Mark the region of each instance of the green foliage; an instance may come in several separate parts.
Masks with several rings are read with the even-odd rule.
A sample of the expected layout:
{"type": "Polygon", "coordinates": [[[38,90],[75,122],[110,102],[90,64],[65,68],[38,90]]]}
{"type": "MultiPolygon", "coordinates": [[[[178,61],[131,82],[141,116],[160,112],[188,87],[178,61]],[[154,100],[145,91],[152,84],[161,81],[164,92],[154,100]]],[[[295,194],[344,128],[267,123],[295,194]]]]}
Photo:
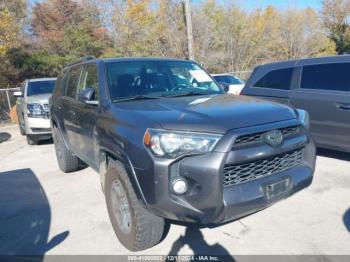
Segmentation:
{"type": "Polygon", "coordinates": [[[350,27],[349,23],[350,13],[350,1],[346,0],[325,0],[321,3],[323,4],[322,10],[323,22],[325,26],[328,30],[330,39],[331,39],[335,42],[336,48],[337,53],[341,54],[346,53],[350,53],[350,27]]]}

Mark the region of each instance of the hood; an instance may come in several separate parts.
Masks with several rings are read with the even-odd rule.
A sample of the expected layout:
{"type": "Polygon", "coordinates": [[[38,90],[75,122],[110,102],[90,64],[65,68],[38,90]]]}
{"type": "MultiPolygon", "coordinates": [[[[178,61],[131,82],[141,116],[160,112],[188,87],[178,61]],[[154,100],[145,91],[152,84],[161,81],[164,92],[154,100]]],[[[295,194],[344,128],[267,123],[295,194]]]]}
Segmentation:
{"type": "Polygon", "coordinates": [[[292,119],[296,118],[294,110],[286,106],[249,97],[230,95],[232,94],[224,94],[220,95],[198,96],[171,98],[163,98],[159,99],[131,101],[116,103],[115,107],[123,110],[132,111],[136,118],[148,119],[157,122],[163,129],[186,131],[217,133],[223,134],[232,129],[240,128],[292,119]]]}
{"type": "Polygon", "coordinates": [[[49,102],[49,98],[50,98],[52,94],[50,93],[46,94],[43,94],[30,96],[26,97],[26,102],[29,103],[33,103],[48,104],[49,102]]]}

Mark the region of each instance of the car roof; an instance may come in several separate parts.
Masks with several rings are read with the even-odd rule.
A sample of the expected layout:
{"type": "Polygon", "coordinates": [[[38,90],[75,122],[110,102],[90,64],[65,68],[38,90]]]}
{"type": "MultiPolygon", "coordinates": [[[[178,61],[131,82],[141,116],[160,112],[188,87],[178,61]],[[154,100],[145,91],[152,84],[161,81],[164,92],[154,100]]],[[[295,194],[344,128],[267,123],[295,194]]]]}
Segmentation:
{"type": "Polygon", "coordinates": [[[58,79],[55,77],[49,77],[47,78],[38,78],[28,79],[29,82],[35,82],[46,81],[50,81],[58,79]]]}
{"type": "Polygon", "coordinates": [[[184,62],[191,62],[196,63],[196,62],[192,60],[175,58],[161,57],[121,57],[101,58],[96,58],[89,56],[88,57],[82,58],[66,66],[65,69],[68,69],[73,66],[96,62],[104,62],[108,63],[113,62],[134,62],[151,61],[155,61],[155,62],[159,61],[163,61],[184,62]]]}
{"type": "Polygon", "coordinates": [[[240,78],[238,76],[232,73],[222,73],[218,74],[212,74],[210,75],[214,77],[217,76],[233,76],[237,78],[240,78]]]}
{"type": "Polygon", "coordinates": [[[326,63],[339,62],[350,62],[350,55],[346,54],[344,55],[327,56],[321,57],[305,58],[299,59],[287,60],[269,63],[264,64],[262,65],[258,65],[257,68],[260,67],[267,67],[272,69],[275,68],[281,68],[297,66],[305,65],[326,63]]]}
{"type": "Polygon", "coordinates": [[[233,74],[225,73],[221,73],[219,74],[211,74],[211,76],[222,76],[231,75],[233,74]]]}
{"type": "Polygon", "coordinates": [[[159,57],[122,57],[118,58],[105,58],[99,59],[105,62],[125,62],[142,61],[168,61],[187,62],[193,62],[195,61],[184,59],[175,58],[159,57]]]}

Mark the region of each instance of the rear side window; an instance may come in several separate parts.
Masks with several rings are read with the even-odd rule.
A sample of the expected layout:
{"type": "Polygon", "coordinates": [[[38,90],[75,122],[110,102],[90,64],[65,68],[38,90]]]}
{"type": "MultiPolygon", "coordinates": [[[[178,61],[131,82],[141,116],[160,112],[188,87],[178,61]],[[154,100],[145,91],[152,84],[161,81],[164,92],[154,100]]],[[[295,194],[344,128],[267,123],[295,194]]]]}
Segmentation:
{"type": "Polygon", "coordinates": [[[350,91],[350,80],[349,76],[350,72],[350,63],[333,63],[329,64],[308,65],[303,67],[300,88],[305,89],[331,90],[340,91],[350,91]]]}
{"type": "Polygon", "coordinates": [[[65,76],[65,71],[62,70],[59,74],[56,81],[55,87],[53,93],[56,95],[62,95],[63,92],[62,92],[64,85],[66,77],[65,76]]]}
{"type": "Polygon", "coordinates": [[[266,88],[276,89],[289,90],[293,71],[293,68],[285,68],[283,69],[279,69],[271,71],[266,74],[255,83],[253,87],[266,88]]]}
{"type": "Polygon", "coordinates": [[[77,66],[79,67],[74,67],[70,69],[66,91],[66,95],[67,97],[76,98],[77,90],[78,85],[80,76],[81,68],[81,66],[77,66]]]}

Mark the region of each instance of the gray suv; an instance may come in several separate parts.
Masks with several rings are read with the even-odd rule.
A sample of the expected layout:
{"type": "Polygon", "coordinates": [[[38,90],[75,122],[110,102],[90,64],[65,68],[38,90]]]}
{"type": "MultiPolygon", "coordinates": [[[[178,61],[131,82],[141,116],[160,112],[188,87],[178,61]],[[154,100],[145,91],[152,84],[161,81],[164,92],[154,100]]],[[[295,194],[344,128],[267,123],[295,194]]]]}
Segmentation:
{"type": "Polygon", "coordinates": [[[33,145],[37,143],[38,141],[51,138],[51,130],[49,116],[49,106],[48,102],[54,88],[56,80],[56,78],[39,78],[35,79],[31,79],[24,81],[20,88],[20,91],[14,92],[14,94],[17,98],[16,107],[20,132],[22,135],[26,135],[28,144],[33,145]]]}
{"type": "Polygon", "coordinates": [[[310,116],[310,127],[311,133],[318,147],[333,149],[348,152],[350,152],[350,76],[348,75],[350,71],[350,55],[339,56],[305,59],[279,62],[263,65],[256,67],[246,84],[241,94],[270,100],[306,110],[310,116]]]}
{"type": "Polygon", "coordinates": [[[309,135],[307,112],[275,103],[227,94],[216,83],[196,62],[186,60],[145,58],[124,58],[96,59],[89,57],[67,66],[58,77],[57,84],[50,101],[51,122],[58,164],[63,172],[73,172],[87,165],[99,173],[111,222],[118,238],[125,247],[135,251],[155,246],[164,236],[166,222],[175,221],[215,225],[234,220],[258,211],[307,187],[312,181],[315,163],[315,146],[309,135]]]}

